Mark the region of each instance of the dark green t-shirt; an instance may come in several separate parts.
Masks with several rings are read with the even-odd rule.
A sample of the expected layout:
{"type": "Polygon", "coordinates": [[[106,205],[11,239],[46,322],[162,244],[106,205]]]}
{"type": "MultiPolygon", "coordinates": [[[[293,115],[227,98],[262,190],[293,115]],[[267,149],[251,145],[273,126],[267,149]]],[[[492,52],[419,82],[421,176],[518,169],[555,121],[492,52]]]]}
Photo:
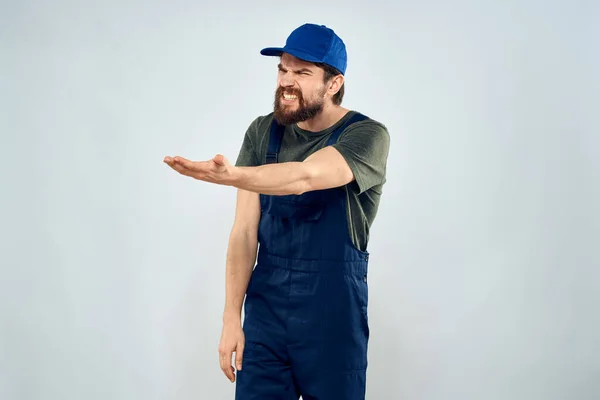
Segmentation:
{"type": "MultiPolygon", "coordinates": [[[[350,236],[355,246],[361,250],[366,251],[369,238],[369,231],[377,213],[383,186],[386,180],[386,166],[390,141],[388,130],[384,125],[372,119],[367,119],[347,126],[334,146],[345,159],[354,174],[355,180],[346,186],[348,202],[347,208],[350,236]]],[[[279,156],[279,162],[302,161],[316,151],[324,147],[331,133],[356,112],[351,110],[339,121],[328,129],[318,132],[312,132],[304,130],[295,125],[286,126],[279,156]]],[[[246,133],[236,162],[236,166],[257,166],[265,164],[271,124],[274,113],[270,114],[256,118],[250,125],[246,133]]]]}

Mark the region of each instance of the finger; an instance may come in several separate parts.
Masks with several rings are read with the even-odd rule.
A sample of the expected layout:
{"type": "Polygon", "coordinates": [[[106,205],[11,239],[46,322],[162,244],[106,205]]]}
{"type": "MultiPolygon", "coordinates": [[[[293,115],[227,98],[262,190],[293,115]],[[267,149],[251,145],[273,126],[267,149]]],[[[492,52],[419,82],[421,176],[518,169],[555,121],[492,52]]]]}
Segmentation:
{"type": "Polygon", "coordinates": [[[244,348],[244,344],[242,343],[238,343],[236,350],[236,358],[235,360],[236,368],[238,371],[242,369],[243,353],[244,348]]]}
{"type": "Polygon", "coordinates": [[[169,164],[169,166],[176,171],[183,175],[189,176],[193,176],[194,172],[189,170],[189,169],[182,165],[176,163],[173,163],[169,164]]]}
{"type": "Polygon", "coordinates": [[[183,157],[179,156],[175,156],[173,159],[174,161],[178,163],[182,163],[182,164],[191,162],[191,160],[189,160],[183,157]]]}
{"type": "Polygon", "coordinates": [[[177,167],[181,168],[182,166],[176,162],[174,158],[167,156],[165,158],[164,156],[163,162],[165,163],[174,169],[178,169],[175,167],[177,167]]]}
{"type": "Polygon", "coordinates": [[[184,167],[192,172],[198,173],[205,174],[211,171],[212,162],[208,161],[192,161],[184,159],[178,159],[177,164],[184,167]]]}
{"type": "Polygon", "coordinates": [[[213,159],[213,161],[217,164],[222,166],[225,165],[225,160],[223,155],[219,154],[217,154],[213,159]]]}
{"type": "Polygon", "coordinates": [[[174,160],[177,165],[185,166],[184,167],[191,170],[195,170],[199,168],[197,167],[202,167],[203,162],[195,162],[179,156],[177,156],[173,158],[175,159],[174,160]]]}
{"type": "Polygon", "coordinates": [[[221,368],[227,377],[232,383],[235,379],[233,366],[231,364],[232,356],[232,352],[228,351],[221,356],[221,368]]]}
{"type": "Polygon", "coordinates": [[[219,352],[219,361],[221,369],[225,371],[225,370],[227,366],[227,361],[226,352],[219,352]]]}
{"type": "Polygon", "coordinates": [[[224,353],[220,353],[219,358],[219,362],[221,370],[223,371],[225,375],[227,375],[227,371],[226,373],[227,368],[226,357],[224,353]]]}

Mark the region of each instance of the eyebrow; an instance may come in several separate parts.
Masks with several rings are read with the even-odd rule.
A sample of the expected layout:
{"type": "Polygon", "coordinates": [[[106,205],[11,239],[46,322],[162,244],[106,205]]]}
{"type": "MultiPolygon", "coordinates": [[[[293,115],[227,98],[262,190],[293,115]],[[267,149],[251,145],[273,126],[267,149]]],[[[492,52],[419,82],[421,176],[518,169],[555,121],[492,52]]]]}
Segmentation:
{"type": "MultiPolygon", "coordinates": [[[[313,72],[313,71],[307,68],[303,68],[293,71],[296,73],[300,73],[307,72],[312,74],[313,72]]],[[[278,69],[282,71],[286,71],[286,69],[282,66],[281,62],[279,65],[278,63],[278,69]]]]}

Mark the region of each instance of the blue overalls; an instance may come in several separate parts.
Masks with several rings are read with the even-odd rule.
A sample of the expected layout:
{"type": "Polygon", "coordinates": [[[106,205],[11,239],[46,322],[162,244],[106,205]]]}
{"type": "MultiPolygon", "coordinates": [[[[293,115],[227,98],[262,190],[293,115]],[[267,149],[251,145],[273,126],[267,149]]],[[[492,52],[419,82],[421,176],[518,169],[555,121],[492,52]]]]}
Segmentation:
{"type": "MultiPolygon", "coordinates": [[[[348,227],[345,187],[293,195],[275,196],[259,195],[262,212],[258,231],[259,249],[257,261],[249,282],[244,306],[245,314],[244,324],[245,342],[242,370],[237,373],[236,400],[297,400],[301,394],[303,400],[364,400],[366,387],[367,349],[369,334],[367,314],[368,293],[367,278],[368,253],[357,249],[351,240],[348,227]]],[[[271,129],[266,163],[277,162],[284,129],[274,121],[271,129]]],[[[358,113],[331,134],[326,145],[334,145],[346,126],[367,117],[358,113]]]]}

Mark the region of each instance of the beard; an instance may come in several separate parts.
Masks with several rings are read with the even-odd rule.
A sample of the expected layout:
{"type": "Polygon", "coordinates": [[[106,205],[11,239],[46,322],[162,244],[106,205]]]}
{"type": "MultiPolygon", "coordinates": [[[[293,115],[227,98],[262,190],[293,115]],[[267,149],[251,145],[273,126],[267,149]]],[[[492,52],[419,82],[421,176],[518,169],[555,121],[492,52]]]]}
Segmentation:
{"type": "Polygon", "coordinates": [[[322,90],[316,101],[308,102],[303,97],[301,92],[294,89],[285,89],[279,86],[275,93],[274,106],[274,117],[279,124],[284,125],[288,125],[293,124],[311,119],[317,116],[323,109],[324,102],[323,97],[325,89],[322,90]],[[289,94],[297,96],[298,107],[294,110],[290,110],[288,105],[282,104],[283,93],[289,94]]]}

